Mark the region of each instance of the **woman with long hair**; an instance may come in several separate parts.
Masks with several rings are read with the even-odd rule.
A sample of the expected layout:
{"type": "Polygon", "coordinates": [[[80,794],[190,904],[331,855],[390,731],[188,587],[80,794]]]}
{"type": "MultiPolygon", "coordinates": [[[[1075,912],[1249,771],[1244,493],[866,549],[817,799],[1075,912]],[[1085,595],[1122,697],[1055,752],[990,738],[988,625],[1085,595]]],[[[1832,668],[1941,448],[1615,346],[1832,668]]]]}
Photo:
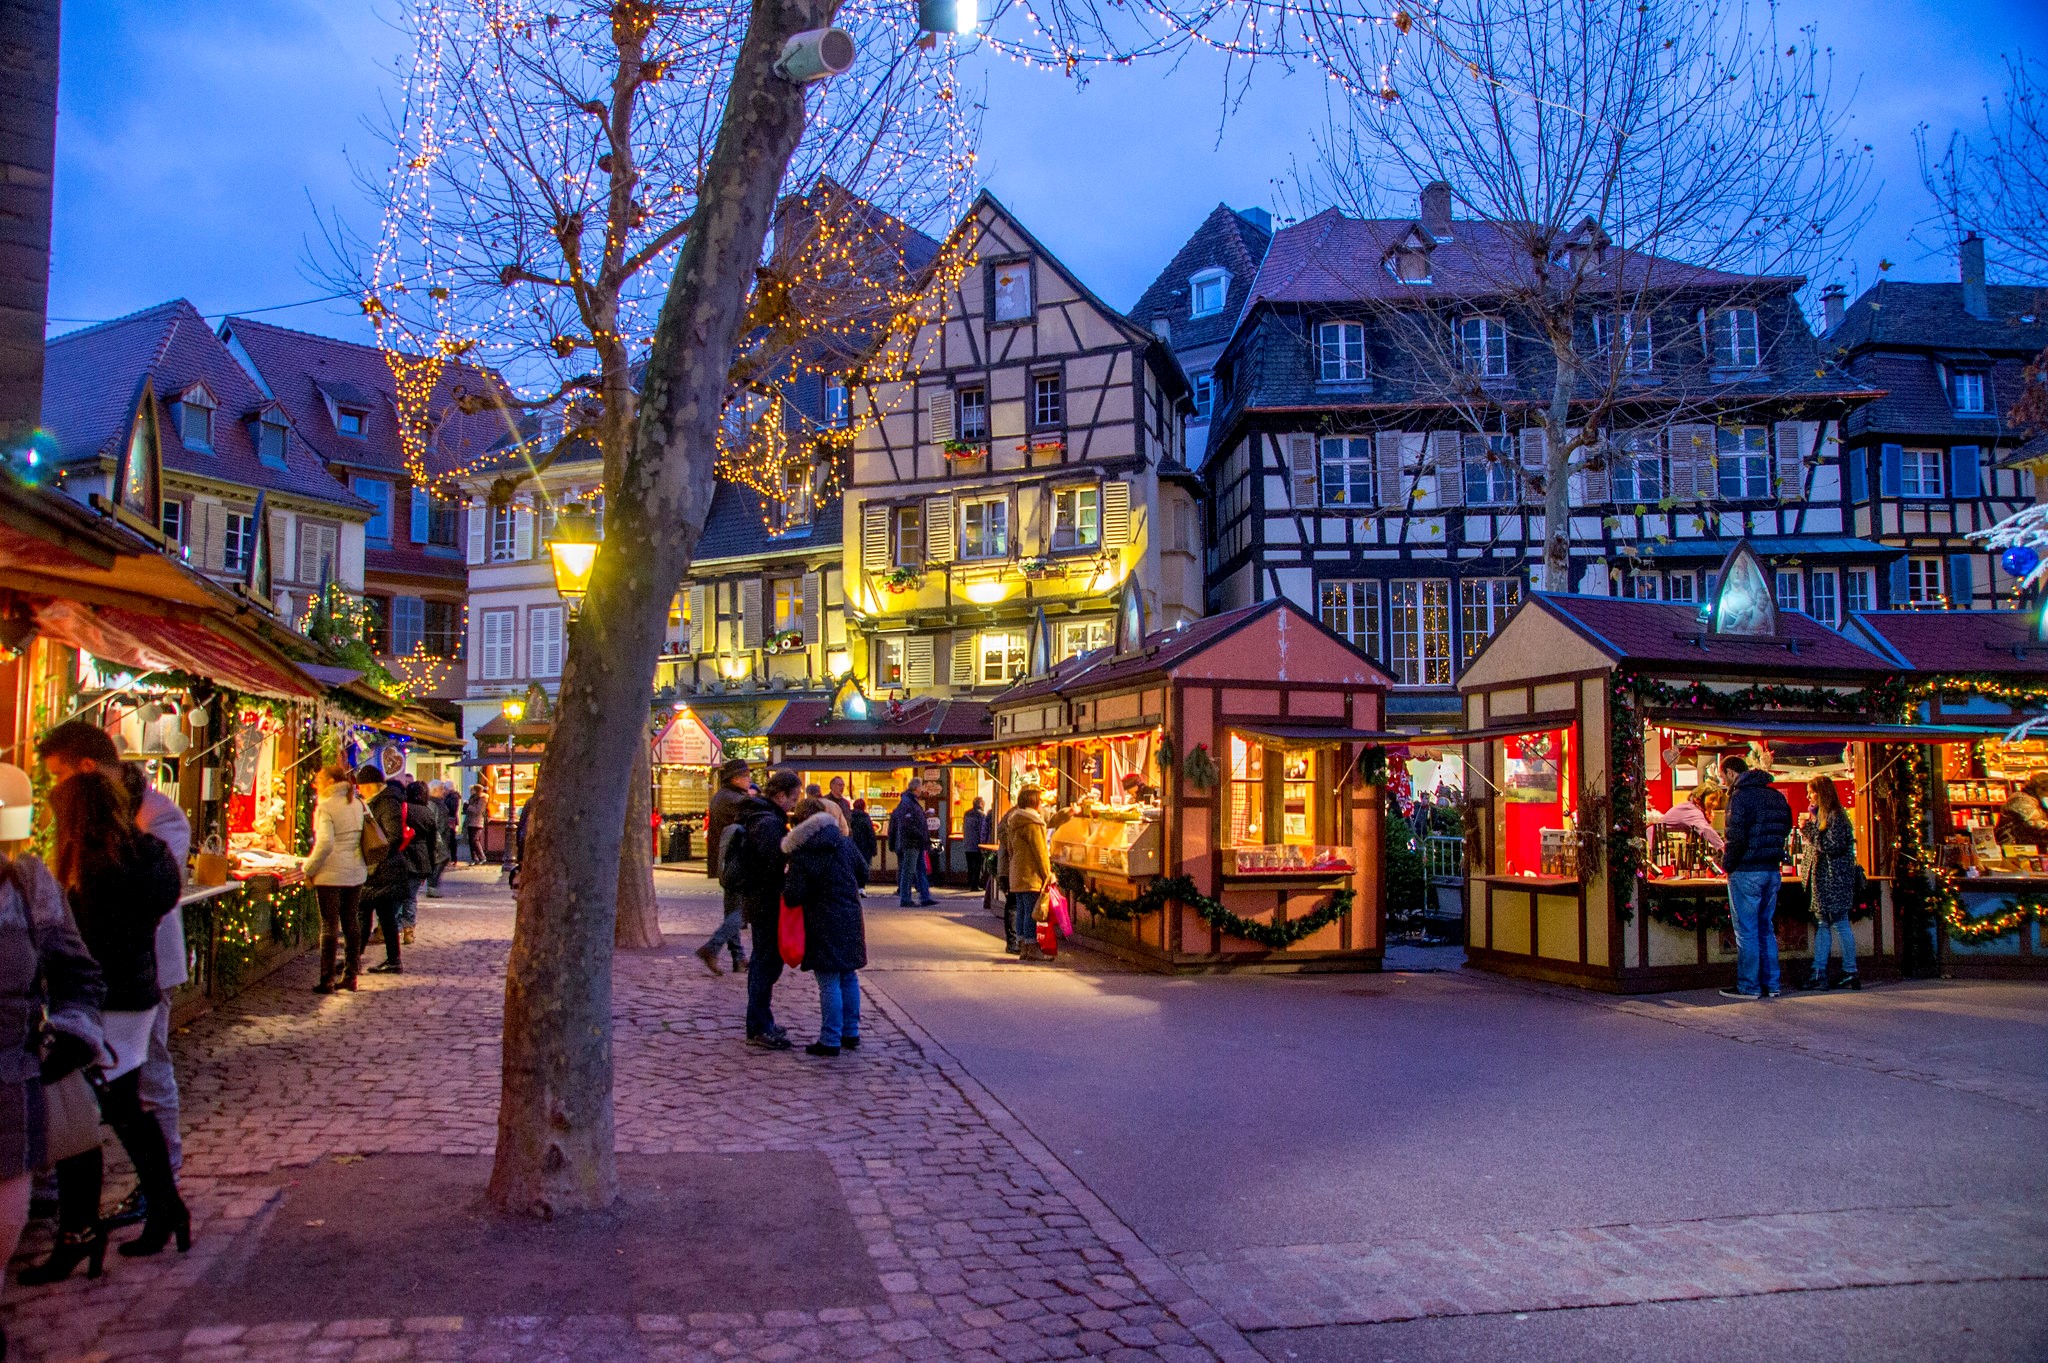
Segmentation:
{"type": "MultiPolygon", "coordinates": [[[[99,1091],[102,1120],[115,1131],[135,1168],[146,1206],[143,1234],[118,1248],[124,1256],[156,1255],[175,1237],[181,1253],[190,1247],[190,1220],[175,1181],[162,1128],[139,1100],[140,1074],[157,1008],[165,1007],[157,975],[155,939],[158,922],[179,902],[180,872],[164,842],[137,829],[127,795],[114,777],[97,771],[77,774],[59,783],[50,794],[55,831],[54,876],[66,893],[82,940],[104,976],[103,1047],[113,1060],[102,1066],[99,1091]]],[[[95,1149],[57,1162],[60,1231],[47,1261],[18,1275],[26,1285],[62,1280],[83,1260],[97,1273],[108,1231],[99,1214],[103,1175],[102,1151],[95,1149]]]]}
{"type": "Polygon", "coordinates": [[[1799,864],[1809,892],[1812,912],[1817,921],[1812,969],[1804,985],[1805,989],[1828,988],[1830,938],[1839,945],[1843,974],[1833,987],[1860,989],[1852,918],[1855,902],[1857,871],[1853,825],[1830,778],[1818,774],[1808,779],[1809,809],[1800,819],[1797,830],[1800,847],[1799,864]]]}
{"type": "Polygon", "coordinates": [[[356,991],[363,937],[359,898],[369,870],[361,855],[362,833],[368,810],[355,789],[353,769],[343,762],[324,767],[315,777],[319,799],[314,812],[314,841],[304,868],[305,879],[314,886],[322,922],[320,978],[314,992],[356,991]],[[336,982],[337,941],[345,946],[344,973],[336,982]]]}

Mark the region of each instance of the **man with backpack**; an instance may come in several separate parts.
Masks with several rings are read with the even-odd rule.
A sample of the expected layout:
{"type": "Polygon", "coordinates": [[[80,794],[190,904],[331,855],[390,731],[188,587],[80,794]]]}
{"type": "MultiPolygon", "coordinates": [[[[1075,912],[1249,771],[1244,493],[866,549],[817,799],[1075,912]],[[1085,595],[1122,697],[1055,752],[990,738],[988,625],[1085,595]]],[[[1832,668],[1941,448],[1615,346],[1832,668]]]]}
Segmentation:
{"type": "MultiPolygon", "coordinates": [[[[720,880],[725,846],[739,827],[739,812],[750,797],[750,767],[744,759],[730,759],[719,768],[719,787],[709,802],[706,825],[706,850],[707,876],[720,880]]],[[[734,890],[724,890],[724,917],[721,924],[695,953],[713,976],[721,974],[717,959],[721,946],[729,949],[735,975],[748,964],[740,942],[744,917],[742,901],[734,890]]]]}
{"type": "Polygon", "coordinates": [[[784,968],[778,942],[781,896],[787,863],[780,843],[788,828],[788,813],[802,798],[802,781],[795,772],[777,771],[770,774],[762,794],[748,796],[736,810],[735,833],[725,841],[720,866],[720,884],[739,899],[752,936],[752,955],[749,963],[745,1030],[748,1044],[770,1050],[789,1050],[792,1044],[772,1016],[772,991],[784,968]]]}

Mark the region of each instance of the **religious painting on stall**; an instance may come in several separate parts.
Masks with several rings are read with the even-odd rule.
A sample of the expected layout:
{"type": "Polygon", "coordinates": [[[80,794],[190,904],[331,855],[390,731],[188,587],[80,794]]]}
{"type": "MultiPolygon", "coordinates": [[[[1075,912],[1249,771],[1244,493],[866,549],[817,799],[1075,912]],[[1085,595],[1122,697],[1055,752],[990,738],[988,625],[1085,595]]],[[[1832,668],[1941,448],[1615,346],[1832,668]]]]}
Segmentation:
{"type": "Polygon", "coordinates": [[[1741,542],[1727,555],[1720,572],[1720,581],[1712,607],[1712,626],[1715,633],[1725,635],[1769,637],[1778,634],[1778,615],[1773,585],[1755,551],[1745,542],[1741,542]]]}

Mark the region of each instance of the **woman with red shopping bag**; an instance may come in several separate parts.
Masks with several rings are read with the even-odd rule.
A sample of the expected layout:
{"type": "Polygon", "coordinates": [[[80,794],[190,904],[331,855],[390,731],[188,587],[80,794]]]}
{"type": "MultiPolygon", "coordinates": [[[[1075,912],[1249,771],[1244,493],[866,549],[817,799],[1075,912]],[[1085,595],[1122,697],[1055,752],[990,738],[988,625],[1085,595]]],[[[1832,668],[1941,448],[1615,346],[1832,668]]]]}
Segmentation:
{"type": "MultiPolygon", "coordinates": [[[[861,890],[867,862],[847,835],[843,814],[827,799],[811,797],[798,804],[781,845],[789,860],[783,886],[784,913],[797,908],[801,916],[795,927],[802,967],[814,973],[820,993],[820,1027],[817,1041],[805,1048],[807,1054],[829,1058],[860,1047],[860,997],[857,971],[867,964],[861,890]]],[[[787,928],[782,942],[787,952],[792,940],[787,928]]]]}
{"type": "Polygon", "coordinates": [[[1019,943],[1019,957],[1024,960],[1045,960],[1048,954],[1036,941],[1042,894],[1052,876],[1041,790],[1035,786],[1026,786],[1019,791],[1016,806],[1006,825],[1005,837],[1008,850],[1006,881],[1013,898],[1013,931],[1019,943]]]}

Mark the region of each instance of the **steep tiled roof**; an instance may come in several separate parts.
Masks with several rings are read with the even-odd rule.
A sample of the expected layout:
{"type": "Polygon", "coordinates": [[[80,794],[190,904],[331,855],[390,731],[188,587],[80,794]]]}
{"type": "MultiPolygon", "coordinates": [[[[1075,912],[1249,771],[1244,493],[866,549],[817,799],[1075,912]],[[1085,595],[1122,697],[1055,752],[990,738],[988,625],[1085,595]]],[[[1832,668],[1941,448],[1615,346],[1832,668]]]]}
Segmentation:
{"type": "Polygon", "coordinates": [[[248,419],[267,399],[190,302],[181,299],[57,338],[46,347],[43,423],[58,442],[62,461],[69,463],[116,455],[127,437],[143,379],[150,379],[158,402],[164,468],[168,470],[256,489],[264,489],[324,501],[357,513],[369,508],[326,471],[315,450],[294,432],[287,436],[283,469],[261,462],[248,419]],[[217,402],[211,451],[184,446],[171,402],[195,381],[202,381],[217,402]]]}
{"type": "Polygon", "coordinates": [[[2035,642],[2032,612],[2000,611],[1876,611],[1855,613],[1851,620],[1902,665],[1926,673],[1992,673],[2048,675],[2048,650],[2035,642]]]}
{"type": "Polygon", "coordinates": [[[2020,438],[1997,418],[2020,397],[2025,365],[2048,347],[2048,289],[2017,286],[1988,286],[1988,318],[1978,318],[1964,310],[1961,285],[1884,281],[1865,292],[1851,305],[1841,325],[1824,339],[1857,378],[1885,390],[1885,396],[1852,414],[1846,424],[1849,436],[1884,434],[1935,436],[2013,444],[2020,438]],[[1941,368],[1960,364],[1985,372],[1987,416],[1958,416],[1953,408],[1941,368]]]}
{"type": "Polygon", "coordinates": [[[763,514],[763,501],[759,493],[721,478],[716,483],[703,534],[694,556],[696,562],[782,553],[802,553],[841,544],[843,499],[837,493],[821,500],[808,533],[770,535],[763,514]]]}
{"type": "Polygon", "coordinates": [[[1780,612],[1777,638],[1703,634],[1696,605],[1632,599],[1535,592],[1524,609],[1545,608],[1616,660],[1689,666],[1701,675],[1725,671],[1872,672],[1896,670],[1892,661],[1830,629],[1802,613],[1780,612]]]}
{"type": "Polygon", "coordinates": [[[1225,341],[1241,312],[1271,238],[1272,233],[1220,202],[1141,296],[1129,313],[1131,320],[1150,328],[1162,316],[1170,323],[1169,343],[1179,350],[1225,341]],[[1230,277],[1223,311],[1200,318],[1190,318],[1189,277],[1210,267],[1226,269],[1230,277]]]}
{"type": "Polygon", "coordinates": [[[1845,351],[1867,346],[1967,349],[2033,355],[2048,347],[2048,288],[1995,285],[1987,286],[1988,317],[1980,319],[1964,310],[1961,284],[1916,283],[1886,280],[1863,292],[1848,309],[1841,324],[1824,339],[1845,351]]]}

